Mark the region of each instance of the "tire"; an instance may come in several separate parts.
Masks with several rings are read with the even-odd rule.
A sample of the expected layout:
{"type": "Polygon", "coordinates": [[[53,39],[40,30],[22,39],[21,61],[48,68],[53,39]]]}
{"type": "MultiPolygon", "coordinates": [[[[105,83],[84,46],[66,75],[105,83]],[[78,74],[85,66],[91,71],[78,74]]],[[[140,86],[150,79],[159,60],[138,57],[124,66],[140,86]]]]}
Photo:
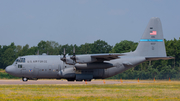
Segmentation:
{"type": "Polygon", "coordinates": [[[82,82],[84,80],[75,80],[78,82],[82,82]]]}
{"type": "Polygon", "coordinates": [[[83,80],[89,82],[92,80],[90,79],[86,79],[88,80],[83,80]]]}
{"type": "Polygon", "coordinates": [[[86,80],[89,82],[92,80],[90,79],[86,80]]]}
{"type": "Polygon", "coordinates": [[[24,77],[22,79],[23,82],[27,82],[28,80],[28,78],[24,77]]]}
{"type": "Polygon", "coordinates": [[[67,79],[68,82],[73,81],[75,80],[73,79],[67,79]]]}

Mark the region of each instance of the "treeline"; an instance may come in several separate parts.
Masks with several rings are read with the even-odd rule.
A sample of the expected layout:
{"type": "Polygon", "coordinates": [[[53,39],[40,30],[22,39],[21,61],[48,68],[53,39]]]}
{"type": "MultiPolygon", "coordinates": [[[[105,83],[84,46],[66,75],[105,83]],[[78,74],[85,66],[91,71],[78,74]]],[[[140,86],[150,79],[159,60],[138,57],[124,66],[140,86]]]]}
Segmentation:
{"type": "Polygon", "coordinates": [[[73,48],[74,46],[76,50],[76,54],[85,54],[102,53],[108,53],[112,50],[113,46],[107,44],[107,42],[100,40],[98,40],[93,43],[86,43],[79,46],[75,45],[67,45],[69,44],[64,45],[60,45],[56,42],[52,41],[42,41],[37,44],[37,46],[29,47],[29,45],[27,44],[24,46],[17,45],[17,46],[13,43],[12,43],[8,46],[5,45],[3,46],[0,45],[0,69],[5,69],[6,66],[10,65],[14,62],[17,57],[27,55],[35,55],[39,54],[40,55],[44,53],[47,53],[49,55],[62,55],[65,47],[66,51],[66,53],[70,55],[74,54],[73,53],[73,48]]]}
{"type": "MultiPolygon", "coordinates": [[[[67,45],[61,45],[56,42],[52,41],[42,41],[37,44],[37,46],[29,47],[28,43],[24,46],[17,45],[17,46],[13,43],[7,46],[6,45],[2,46],[0,44],[0,69],[5,69],[6,66],[10,65],[14,62],[17,57],[27,55],[34,55],[41,54],[45,53],[49,55],[62,55],[63,53],[63,49],[65,48],[67,54],[72,55],[73,53],[73,48],[74,46],[76,50],[76,54],[86,54],[107,53],[121,53],[133,51],[135,50],[138,44],[138,43],[131,41],[129,41],[125,40],[118,43],[116,43],[114,47],[110,45],[106,42],[102,40],[98,40],[93,43],[86,43],[79,46],[70,44],[72,45],[65,44],[67,45]]],[[[143,79],[154,79],[152,78],[161,79],[168,79],[169,77],[175,79],[179,79],[180,77],[180,39],[176,39],[172,40],[165,40],[166,51],[168,56],[172,56],[176,58],[172,60],[167,60],[149,61],[142,63],[139,65],[113,77],[110,78],[114,79],[121,79],[119,78],[126,79],[138,79],[136,78],[143,79]]]]}

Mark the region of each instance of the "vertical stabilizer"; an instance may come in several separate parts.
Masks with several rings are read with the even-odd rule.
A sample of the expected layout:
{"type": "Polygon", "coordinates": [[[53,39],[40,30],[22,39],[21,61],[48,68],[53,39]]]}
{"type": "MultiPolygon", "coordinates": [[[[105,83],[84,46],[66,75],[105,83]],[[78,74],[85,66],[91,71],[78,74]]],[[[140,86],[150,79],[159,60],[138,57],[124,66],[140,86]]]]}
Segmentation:
{"type": "Polygon", "coordinates": [[[139,56],[152,57],[166,57],[166,53],[164,41],[162,27],[161,22],[159,18],[154,17],[152,18],[151,18],[147,26],[141,39],[140,40],[138,45],[135,51],[135,54],[139,56]]]}

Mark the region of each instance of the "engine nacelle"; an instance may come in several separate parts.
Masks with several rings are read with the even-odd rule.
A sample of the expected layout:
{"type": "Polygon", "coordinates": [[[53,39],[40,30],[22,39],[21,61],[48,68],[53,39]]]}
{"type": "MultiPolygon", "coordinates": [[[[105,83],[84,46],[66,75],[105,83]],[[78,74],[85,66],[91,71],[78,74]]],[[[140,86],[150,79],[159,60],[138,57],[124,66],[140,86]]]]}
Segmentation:
{"type": "Polygon", "coordinates": [[[59,77],[64,78],[75,78],[74,68],[67,68],[58,72],[59,76],[59,77]]]}
{"type": "Polygon", "coordinates": [[[75,64],[75,61],[71,59],[69,58],[71,57],[67,57],[66,60],[66,64],[73,65],[75,64]]]}
{"type": "Polygon", "coordinates": [[[76,56],[76,62],[79,63],[89,63],[97,61],[97,59],[91,57],[91,55],[82,55],[80,56],[76,56]]]}
{"type": "Polygon", "coordinates": [[[105,69],[113,67],[113,64],[107,63],[101,62],[103,63],[90,63],[82,64],[76,63],[75,66],[76,69],[105,69]]]}

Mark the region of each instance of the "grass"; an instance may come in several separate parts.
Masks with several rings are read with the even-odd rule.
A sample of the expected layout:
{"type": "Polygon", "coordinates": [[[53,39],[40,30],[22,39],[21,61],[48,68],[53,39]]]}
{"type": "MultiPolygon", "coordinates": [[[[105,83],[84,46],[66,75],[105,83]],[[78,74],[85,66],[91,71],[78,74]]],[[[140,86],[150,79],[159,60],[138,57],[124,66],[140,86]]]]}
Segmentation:
{"type": "Polygon", "coordinates": [[[164,100],[169,101],[176,100],[180,100],[180,81],[170,81],[172,82],[166,81],[157,81],[154,83],[144,83],[124,84],[116,84],[110,85],[106,84],[98,85],[50,85],[0,85],[0,100],[6,101],[9,100],[30,100],[42,101],[40,100],[47,101],[65,100],[64,101],[78,100],[82,101],[87,100],[92,101],[90,100],[107,101],[111,100],[114,101],[120,101],[118,100],[127,101],[147,101],[145,100],[152,101],[164,100]]]}
{"type": "Polygon", "coordinates": [[[5,73],[5,70],[4,69],[0,69],[0,73],[5,73]]]}
{"type": "Polygon", "coordinates": [[[6,73],[4,69],[0,69],[0,79],[19,79],[19,77],[16,77],[11,75],[7,73],[6,73]]]}

